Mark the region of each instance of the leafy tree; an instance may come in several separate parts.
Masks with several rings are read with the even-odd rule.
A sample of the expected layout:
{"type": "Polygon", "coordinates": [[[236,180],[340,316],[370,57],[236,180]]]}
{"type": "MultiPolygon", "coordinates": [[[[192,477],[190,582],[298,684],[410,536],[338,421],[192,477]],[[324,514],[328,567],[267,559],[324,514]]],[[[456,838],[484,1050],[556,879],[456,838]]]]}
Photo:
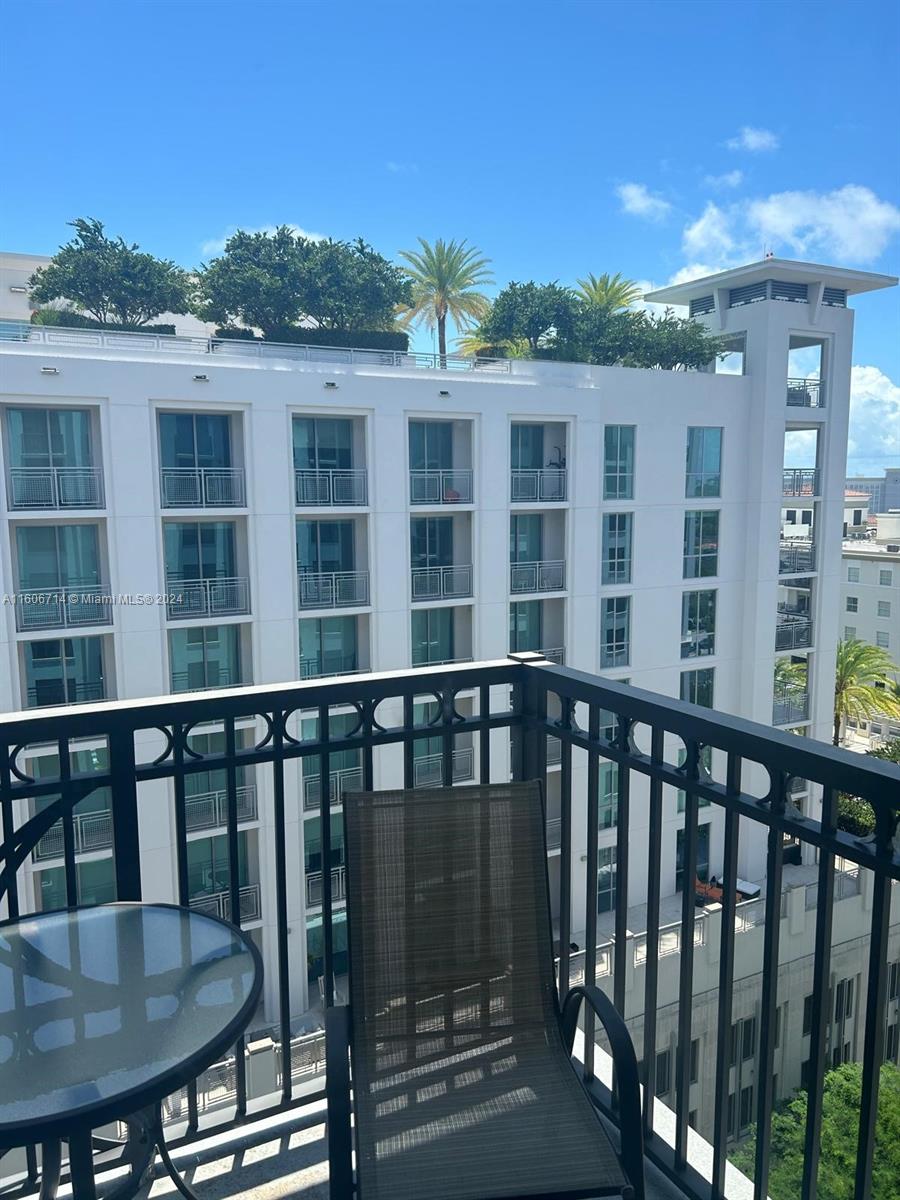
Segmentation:
{"type": "Polygon", "coordinates": [[[570,339],[578,311],[578,302],[574,292],[554,282],[541,285],[531,281],[525,283],[511,282],[504,287],[494,301],[489,314],[479,328],[480,335],[495,345],[505,343],[525,343],[533,358],[542,352],[549,357],[558,357],[554,352],[561,341],[570,339]]]}
{"type": "Polygon", "coordinates": [[[411,298],[408,311],[400,314],[400,322],[406,327],[423,323],[430,329],[437,328],[441,362],[447,357],[446,324],[448,315],[460,331],[465,332],[475,323],[483,321],[490,308],[490,301],[477,289],[494,281],[489,269],[490,262],[478,249],[468,246],[465,240],[460,242],[437,239],[433,245],[419,237],[420,251],[401,251],[401,257],[407,264],[403,269],[411,284],[411,298]]]}
{"type": "Polygon", "coordinates": [[[892,738],[883,745],[874,749],[868,751],[868,755],[900,765],[900,738],[892,738]]]}
{"type": "Polygon", "coordinates": [[[265,337],[275,340],[305,319],[319,328],[337,330],[381,330],[393,327],[395,307],[410,300],[410,288],[401,271],[361,239],[352,243],[330,240],[318,242],[296,234],[289,226],[280,226],[272,233],[239,231],[228,239],[223,254],[202,267],[198,277],[197,315],[227,327],[238,323],[261,330],[265,337]]]}
{"type": "Polygon", "coordinates": [[[576,295],[586,303],[594,304],[611,312],[622,311],[630,308],[642,298],[642,292],[636,283],[623,277],[620,272],[613,275],[605,273],[598,277],[590,273],[586,278],[577,280],[576,295]]]}
{"type": "Polygon", "coordinates": [[[69,224],[77,231],[72,240],[60,248],[47,267],[36,269],[29,282],[31,300],[40,305],[61,300],[86,313],[102,326],[142,327],[164,312],[186,313],[190,305],[190,275],[172,261],[158,259],[120,238],[107,238],[101,221],[94,219],[79,218],[69,224]]]}
{"type": "Polygon", "coordinates": [[[642,312],[630,312],[619,315],[628,322],[630,345],[620,361],[621,365],[666,370],[687,370],[704,368],[723,352],[722,338],[712,334],[700,323],[688,318],[677,317],[668,308],[661,317],[642,312]]]}
{"type": "Polygon", "coordinates": [[[837,649],[833,727],[833,745],[839,745],[844,721],[849,718],[867,720],[874,716],[900,717],[900,702],[894,680],[898,667],[885,650],[859,639],[840,640],[837,649]]]}
{"type": "MultiPolygon", "coordinates": [[[[825,1075],[817,1194],[820,1200],[852,1200],[861,1097],[862,1068],[860,1063],[846,1063],[825,1075]]],[[[775,1200],[796,1200],[801,1194],[807,1107],[807,1091],[800,1091],[772,1115],[768,1194],[775,1200]]],[[[890,1062],[881,1067],[875,1142],[872,1189],[869,1200],[896,1200],[900,1170],[900,1070],[890,1062]]],[[[755,1132],[748,1140],[734,1149],[729,1156],[733,1164],[746,1175],[754,1178],[755,1132]]]]}

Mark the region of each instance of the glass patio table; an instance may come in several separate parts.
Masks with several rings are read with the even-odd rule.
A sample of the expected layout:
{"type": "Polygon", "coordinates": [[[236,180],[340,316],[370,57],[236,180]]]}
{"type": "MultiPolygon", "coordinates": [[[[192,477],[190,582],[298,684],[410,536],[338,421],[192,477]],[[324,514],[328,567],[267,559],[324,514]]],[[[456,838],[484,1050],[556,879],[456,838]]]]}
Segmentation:
{"type": "Polygon", "coordinates": [[[192,1195],[175,1169],[165,1145],[160,1109],[162,1099],[184,1086],[219,1059],[245,1029],[257,1005],[263,980],[259,951],[245,934],[218,918],[167,904],[118,903],[33,915],[0,924],[0,1150],[35,1144],[42,1145],[42,1200],[54,1197],[59,1180],[62,1140],[68,1141],[71,1178],[76,1200],[94,1200],[93,1130],[118,1119],[130,1127],[124,1157],[131,1167],[130,1176],[113,1194],[118,1200],[135,1192],[157,1149],[168,1172],[184,1196],[192,1195]]]}

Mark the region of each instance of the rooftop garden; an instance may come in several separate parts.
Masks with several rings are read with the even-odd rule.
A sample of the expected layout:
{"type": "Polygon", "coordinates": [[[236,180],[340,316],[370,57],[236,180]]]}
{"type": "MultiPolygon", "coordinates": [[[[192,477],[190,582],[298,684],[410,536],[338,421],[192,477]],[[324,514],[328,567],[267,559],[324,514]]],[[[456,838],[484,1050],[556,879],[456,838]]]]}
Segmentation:
{"type": "Polygon", "coordinates": [[[508,281],[491,299],[482,289],[494,285],[490,259],[464,241],[419,241],[418,249],[401,252],[395,264],[361,238],[351,241],[308,238],[283,225],[271,232],[236,231],[227,241],[221,254],[191,272],[108,234],[99,220],[80,218],[72,222],[76,234],[29,281],[33,323],[174,333],[174,325],[157,323],[160,314],[192,314],[215,325],[217,336],[306,344],[407,350],[409,329],[422,326],[437,333],[440,357],[448,355],[447,336],[450,323],[459,331],[455,353],[463,356],[539,359],[673,370],[700,369],[722,353],[722,342],[696,321],[676,316],[670,309],[658,316],[639,307],[642,297],[637,285],[618,274],[588,275],[574,285],[508,281]]]}

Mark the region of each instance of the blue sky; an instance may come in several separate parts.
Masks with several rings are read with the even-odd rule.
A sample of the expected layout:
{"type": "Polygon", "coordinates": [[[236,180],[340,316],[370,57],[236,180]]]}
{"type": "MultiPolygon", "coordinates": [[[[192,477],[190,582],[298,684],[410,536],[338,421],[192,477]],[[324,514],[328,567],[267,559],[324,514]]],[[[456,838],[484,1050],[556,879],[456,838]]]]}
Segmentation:
{"type": "MultiPolygon", "coordinates": [[[[6,126],[5,185],[0,196],[0,246],[37,253],[51,252],[67,237],[66,220],[90,214],[155,253],[195,266],[230,230],[288,223],[317,234],[365,238],[390,256],[420,236],[466,237],[492,258],[496,279],[572,280],[587,272],[617,271],[659,285],[691,267],[712,269],[761,257],[766,244],[782,255],[900,273],[900,159],[897,130],[898,7],[894,0],[730,4],[681,0],[592,3],[355,3],[235,2],[38,1],[4,7],[5,95],[17,98],[6,126]]],[[[857,299],[855,364],[853,433],[857,469],[900,464],[900,306],[897,291],[857,299]]]]}

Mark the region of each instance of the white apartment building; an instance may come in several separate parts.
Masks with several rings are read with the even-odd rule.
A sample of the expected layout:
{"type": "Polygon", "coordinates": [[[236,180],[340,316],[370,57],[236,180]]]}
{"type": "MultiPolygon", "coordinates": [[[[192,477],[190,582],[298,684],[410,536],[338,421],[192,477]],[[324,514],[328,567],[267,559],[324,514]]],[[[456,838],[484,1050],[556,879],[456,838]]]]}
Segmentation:
{"type": "MultiPolygon", "coordinates": [[[[897,283],[887,276],[771,259],[650,295],[681,306],[729,339],[729,356],[717,372],[667,372],[521,360],[476,363],[375,351],[345,351],[35,327],[0,338],[0,594],[0,709],[6,710],[479,659],[530,649],[571,666],[828,740],[837,635],[853,316],[848,297],[897,283]],[[783,660],[805,665],[805,687],[778,681],[783,660]]],[[[313,1005],[321,957],[321,872],[331,870],[334,899],[344,895],[339,797],[361,780],[360,764],[350,753],[332,768],[332,861],[322,863],[318,774],[299,771],[287,803],[291,869],[306,881],[290,919],[296,951],[310,966],[292,1001],[299,1013],[313,1005]]],[[[239,781],[242,917],[272,965],[275,885],[258,866],[272,840],[273,797],[250,768],[239,781]]],[[[229,882],[223,825],[224,778],[198,775],[185,807],[192,903],[225,913],[229,882]]],[[[84,900],[111,896],[109,797],[98,794],[76,812],[79,889],[84,900]]],[[[149,847],[145,899],[176,897],[173,797],[160,785],[156,802],[141,806],[141,842],[149,847]]],[[[601,772],[599,905],[609,911],[615,899],[615,767],[601,772]]],[[[63,867],[51,830],[28,867],[33,907],[59,904],[63,867]]],[[[661,895],[679,891],[683,804],[667,788],[661,895]]],[[[629,903],[645,897],[648,798],[634,787],[629,903]]],[[[700,809],[699,872],[721,875],[722,813],[700,809]]],[[[740,842],[739,875],[753,882],[764,873],[765,844],[749,832],[740,842]]],[[[559,870],[559,787],[551,778],[547,800],[551,885],[559,870]]],[[[438,748],[423,742],[415,764],[417,783],[439,783],[438,748]]],[[[476,746],[457,738],[453,773],[460,782],[475,777],[476,746]]],[[[375,787],[397,786],[400,760],[385,753],[375,763],[375,787]]],[[[585,771],[574,772],[575,829],[584,829],[585,771]]],[[[22,756],[29,772],[41,772],[42,754],[33,748],[22,756]]],[[[815,805],[799,779],[791,784],[795,804],[815,805]]],[[[585,881],[573,878],[573,905],[584,911],[585,881]]],[[[197,749],[216,744],[214,730],[195,734],[197,749]]]]}

